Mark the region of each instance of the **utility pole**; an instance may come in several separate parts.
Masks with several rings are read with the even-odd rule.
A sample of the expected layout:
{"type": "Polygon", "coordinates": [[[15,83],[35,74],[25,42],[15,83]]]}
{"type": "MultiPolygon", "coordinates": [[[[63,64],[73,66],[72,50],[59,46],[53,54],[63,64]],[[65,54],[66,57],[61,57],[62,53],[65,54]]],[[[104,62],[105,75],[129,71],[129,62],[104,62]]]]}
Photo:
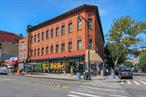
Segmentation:
{"type": "MultiPolygon", "coordinates": [[[[90,51],[88,47],[88,61],[85,67],[84,78],[86,80],[91,80],[91,76],[90,65],[90,51]]],[[[87,29],[88,37],[87,35],[88,42],[87,42],[89,46],[89,35],[88,22],[86,19],[87,18],[82,17],[84,16],[78,15],[78,19],[81,20],[81,17],[85,22],[85,29],[86,29],[87,29]]],[[[85,31],[85,35],[86,34],[86,30],[85,31]]]]}

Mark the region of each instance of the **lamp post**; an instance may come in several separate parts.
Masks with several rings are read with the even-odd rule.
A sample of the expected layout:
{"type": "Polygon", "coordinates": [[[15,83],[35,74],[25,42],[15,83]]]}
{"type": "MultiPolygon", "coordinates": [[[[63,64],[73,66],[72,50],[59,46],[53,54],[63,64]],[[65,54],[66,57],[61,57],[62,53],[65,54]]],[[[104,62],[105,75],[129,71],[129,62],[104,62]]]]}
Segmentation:
{"type": "MultiPolygon", "coordinates": [[[[87,63],[85,67],[84,78],[86,80],[91,80],[91,76],[90,65],[90,50],[88,48],[88,65],[87,63]]],[[[84,16],[78,15],[78,20],[82,21],[81,20],[81,17],[85,22],[85,40],[86,38],[86,28],[88,33],[87,39],[88,37],[88,46],[89,44],[89,37],[88,24],[88,20],[87,22],[86,18],[82,17],[84,16]]]]}

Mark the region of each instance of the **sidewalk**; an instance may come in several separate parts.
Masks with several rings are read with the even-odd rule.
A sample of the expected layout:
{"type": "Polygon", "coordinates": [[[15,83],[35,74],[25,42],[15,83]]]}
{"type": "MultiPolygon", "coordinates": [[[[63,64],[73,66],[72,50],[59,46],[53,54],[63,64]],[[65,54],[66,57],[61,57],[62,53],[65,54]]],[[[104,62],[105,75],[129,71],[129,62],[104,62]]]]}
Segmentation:
{"type": "MultiPolygon", "coordinates": [[[[35,74],[31,75],[33,74],[27,74],[22,76],[27,77],[40,78],[46,78],[51,79],[64,80],[77,81],[85,81],[83,78],[83,76],[81,76],[81,80],[79,80],[77,79],[77,75],[65,74],[54,74],[43,73],[39,74],[35,74]]],[[[104,76],[99,75],[95,76],[92,76],[91,79],[94,80],[104,80],[111,79],[110,76],[104,76]]],[[[117,80],[117,78],[116,78],[112,80],[117,80]]]]}
{"type": "MultiPolygon", "coordinates": [[[[45,73],[42,73],[38,74],[31,74],[21,75],[25,77],[41,78],[54,79],[61,80],[76,81],[91,81],[89,80],[84,80],[82,75],[81,77],[81,80],[78,80],[77,75],[65,74],[51,74],[45,73]]],[[[113,81],[118,81],[118,77],[114,78],[116,79],[111,78],[111,76],[104,76],[99,75],[95,76],[92,76],[91,78],[92,82],[94,80],[102,80],[100,81],[104,80],[113,81]]]]}

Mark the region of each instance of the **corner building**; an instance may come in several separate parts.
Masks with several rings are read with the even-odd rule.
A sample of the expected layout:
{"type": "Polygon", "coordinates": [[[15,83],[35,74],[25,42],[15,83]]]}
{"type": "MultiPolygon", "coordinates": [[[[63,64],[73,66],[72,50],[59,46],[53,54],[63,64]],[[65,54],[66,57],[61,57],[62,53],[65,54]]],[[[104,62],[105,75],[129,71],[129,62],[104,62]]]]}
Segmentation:
{"type": "Polygon", "coordinates": [[[34,26],[28,26],[27,30],[28,34],[28,58],[30,62],[39,63],[41,64],[41,70],[44,71],[56,72],[60,72],[64,70],[69,73],[75,73],[78,67],[79,72],[83,72],[85,68],[85,64],[89,63],[88,61],[90,60],[90,64],[94,64],[94,65],[91,69],[96,65],[96,66],[102,62],[103,55],[104,49],[104,38],[101,23],[99,14],[97,6],[89,5],[83,5],[79,7],[65,13],[47,21],[46,21],[34,26]],[[90,50],[90,54],[89,56],[89,52],[90,50]]]}

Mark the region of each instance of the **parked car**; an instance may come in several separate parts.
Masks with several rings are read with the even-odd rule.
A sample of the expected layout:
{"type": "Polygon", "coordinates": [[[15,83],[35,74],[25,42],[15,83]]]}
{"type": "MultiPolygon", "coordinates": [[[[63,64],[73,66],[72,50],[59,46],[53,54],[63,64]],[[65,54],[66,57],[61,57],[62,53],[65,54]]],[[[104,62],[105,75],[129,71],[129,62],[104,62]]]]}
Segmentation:
{"type": "Polygon", "coordinates": [[[119,73],[119,78],[121,79],[128,78],[133,79],[133,72],[129,69],[123,69],[125,70],[120,70],[119,73]]]}
{"type": "Polygon", "coordinates": [[[5,67],[0,67],[0,74],[5,75],[9,74],[8,73],[8,68],[4,66],[5,67]]]}

